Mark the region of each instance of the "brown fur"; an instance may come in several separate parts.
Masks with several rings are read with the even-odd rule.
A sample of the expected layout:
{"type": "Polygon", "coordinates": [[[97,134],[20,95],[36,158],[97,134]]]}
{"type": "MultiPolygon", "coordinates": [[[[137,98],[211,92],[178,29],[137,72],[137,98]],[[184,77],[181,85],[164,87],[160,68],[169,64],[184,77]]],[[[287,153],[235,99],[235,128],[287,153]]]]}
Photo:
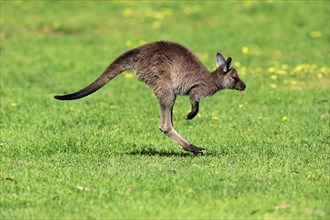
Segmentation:
{"type": "Polygon", "coordinates": [[[120,73],[126,70],[130,69],[134,70],[138,79],[146,84],[152,89],[160,104],[160,129],[167,135],[180,145],[184,150],[196,153],[202,153],[203,149],[195,146],[191,144],[179,135],[173,128],[172,115],[173,106],[177,95],[189,95],[191,103],[191,110],[186,119],[192,119],[197,115],[198,111],[200,98],[213,95],[216,92],[222,89],[231,89],[244,90],[246,86],[240,79],[235,69],[230,67],[231,57],[226,61],[220,53],[217,54],[217,60],[218,68],[212,72],[209,72],[196,56],[188,49],[176,43],[163,41],[149,43],[129,51],[120,56],[112,63],[108,67],[101,76],[88,86],[80,91],[71,94],[60,96],[55,96],[56,99],[63,100],[69,100],[81,98],[94,92],[100,88],[120,73]]]}

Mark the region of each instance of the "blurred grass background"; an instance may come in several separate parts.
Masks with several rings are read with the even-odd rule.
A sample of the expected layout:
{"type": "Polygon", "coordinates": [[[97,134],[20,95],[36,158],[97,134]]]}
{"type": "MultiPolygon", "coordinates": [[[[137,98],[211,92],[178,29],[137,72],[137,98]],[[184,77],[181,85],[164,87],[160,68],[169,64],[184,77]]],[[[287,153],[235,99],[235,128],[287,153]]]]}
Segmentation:
{"type": "Polygon", "coordinates": [[[96,218],[162,218],[194,218],[329,218],[328,187],[329,183],[329,1],[121,1],[1,1],[0,29],[1,83],[1,162],[0,175],[2,187],[1,204],[1,218],[96,218]],[[210,70],[215,69],[215,55],[218,51],[233,58],[233,63],[247,86],[246,92],[224,91],[202,101],[199,117],[189,122],[184,119],[190,107],[187,97],[179,97],[175,106],[174,123],[178,131],[194,144],[209,149],[204,157],[193,157],[184,153],[158,130],[159,111],[157,102],[148,88],[133,78],[131,71],[120,75],[97,93],[76,102],[57,102],[52,95],[79,90],[91,82],[119,55],[129,49],[154,40],[168,40],[178,42],[190,48],[210,70]]]}
{"type": "MultiPolygon", "coordinates": [[[[99,2],[87,1],[78,2],[62,1],[1,1],[1,41],[3,84],[9,87],[17,86],[23,88],[33,79],[43,81],[38,87],[49,89],[53,87],[53,83],[61,80],[71,80],[78,71],[81,78],[88,77],[87,82],[95,78],[94,74],[98,74],[117,56],[126,50],[150,41],[161,40],[169,40],[178,42],[186,46],[196,53],[210,70],[215,67],[215,54],[218,50],[226,56],[232,56],[234,60],[240,63],[238,67],[243,74],[247,73],[251,76],[255,73],[266,74],[269,67],[274,67],[275,72],[282,65],[289,65],[290,71],[302,64],[315,65],[311,71],[315,72],[324,66],[327,67],[329,55],[328,41],[329,35],[328,14],[329,4],[324,1],[292,1],[288,2],[276,1],[268,1],[264,2],[252,1],[232,2],[228,1],[176,2],[143,2],[131,1],[99,2]],[[20,65],[26,68],[15,71],[11,65],[20,65]],[[74,73],[68,72],[63,76],[63,70],[72,69],[74,73]],[[29,71],[32,66],[36,68],[33,72],[29,71]]],[[[307,72],[303,68],[300,72],[307,72]]]]}

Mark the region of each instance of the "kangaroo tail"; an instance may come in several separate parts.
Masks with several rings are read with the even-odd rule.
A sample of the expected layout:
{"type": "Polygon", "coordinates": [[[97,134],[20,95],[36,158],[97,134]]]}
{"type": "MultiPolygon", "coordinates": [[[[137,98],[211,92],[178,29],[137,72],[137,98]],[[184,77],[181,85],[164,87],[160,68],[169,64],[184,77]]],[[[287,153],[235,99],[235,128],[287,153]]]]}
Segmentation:
{"type": "Polygon", "coordinates": [[[138,49],[134,49],[125,53],[118,57],[115,61],[110,64],[108,68],[104,71],[102,75],[96,79],[96,80],[86,87],[77,92],[65,95],[55,96],[54,97],[55,99],[62,100],[70,100],[79,99],[89,95],[93,93],[99,89],[116,76],[126,70],[135,68],[136,58],[136,57],[138,53],[138,49]]]}

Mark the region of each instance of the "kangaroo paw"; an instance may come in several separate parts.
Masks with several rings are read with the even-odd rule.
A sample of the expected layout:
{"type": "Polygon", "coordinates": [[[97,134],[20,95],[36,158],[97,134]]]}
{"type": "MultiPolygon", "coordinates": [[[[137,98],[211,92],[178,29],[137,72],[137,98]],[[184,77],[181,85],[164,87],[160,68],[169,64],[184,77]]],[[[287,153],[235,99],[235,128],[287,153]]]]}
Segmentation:
{"type": "Polygon", "coordinates": [[[197,112],[191,112],[187,115],[186,119],[189,120],[193,119],[197,114],[197,112]]]}
{"type": "Polygon", "coordinates": [[[203,150],[205,150],[204,148],[200,148],[191,144],[186,147],[183,147],[184,150],[187,151],[191,152],[195,154],[203,154],[203,150]]]}

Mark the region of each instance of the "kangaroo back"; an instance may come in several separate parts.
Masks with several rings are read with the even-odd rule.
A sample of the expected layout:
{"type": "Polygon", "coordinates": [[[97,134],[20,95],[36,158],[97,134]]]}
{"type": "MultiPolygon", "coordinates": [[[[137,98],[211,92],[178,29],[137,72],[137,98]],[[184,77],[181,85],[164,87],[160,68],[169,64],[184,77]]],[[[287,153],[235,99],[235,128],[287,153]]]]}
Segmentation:
{"type": "Polygon", "coordinates": [[[99,89],[116,76],[121,73],[125,71],[130,69],[134,69],[136,62],[136,58],[139,51],[138,49],[134,49],[129,51],[128,51],[120,56],[114,61],[110,64],[108,68],[104,71],[102,75],[96,79],[96,80],[86,87],[77,92],[65,95],[58,96],[54,96],[54,98],[61,100],[70,100],[79,99],[89,95],[93,93],[99,89]]]}

